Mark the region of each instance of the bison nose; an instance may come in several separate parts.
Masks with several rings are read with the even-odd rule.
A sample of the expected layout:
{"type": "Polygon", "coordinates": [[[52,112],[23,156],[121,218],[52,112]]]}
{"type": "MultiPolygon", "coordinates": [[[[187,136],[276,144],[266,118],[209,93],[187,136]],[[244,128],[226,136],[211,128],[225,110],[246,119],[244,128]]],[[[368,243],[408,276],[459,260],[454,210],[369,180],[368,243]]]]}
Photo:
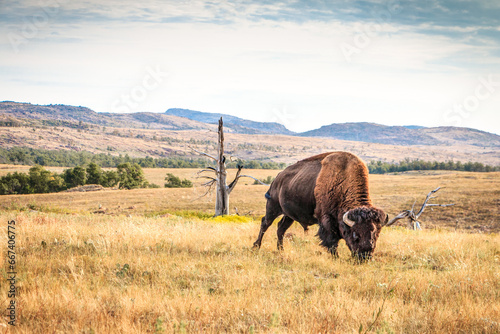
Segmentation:
{"type": "Polygon", "coordinates": [[[360,252],[368,252],[372,251],[375,247],[375,245],[373,241],[371,240],[367,241],[366,241],[361,244],[360,245],[360,252]]]}

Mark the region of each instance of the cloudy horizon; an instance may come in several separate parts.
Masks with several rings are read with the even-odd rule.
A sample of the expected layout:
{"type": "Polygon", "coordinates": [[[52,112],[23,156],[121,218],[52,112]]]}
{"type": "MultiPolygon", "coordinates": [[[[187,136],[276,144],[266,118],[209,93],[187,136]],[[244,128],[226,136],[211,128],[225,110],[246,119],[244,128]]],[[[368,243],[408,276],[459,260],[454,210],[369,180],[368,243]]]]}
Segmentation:
{"type": "Polygon", "coordinates": [[[15,3],[0,1],[0,56],[1,61],[0,100],[46,104],[82,105],[99,112],[164,112],[170,108],[181,108],[232,115],[257,121],[280,122],[292,131],[302,132],[332,123],[371,122],[388,125],[451,126],[469,127],[500,134],[500,3],[493,1],[334,1],[198,1],[105,1],[20,0],[15,3]]]}

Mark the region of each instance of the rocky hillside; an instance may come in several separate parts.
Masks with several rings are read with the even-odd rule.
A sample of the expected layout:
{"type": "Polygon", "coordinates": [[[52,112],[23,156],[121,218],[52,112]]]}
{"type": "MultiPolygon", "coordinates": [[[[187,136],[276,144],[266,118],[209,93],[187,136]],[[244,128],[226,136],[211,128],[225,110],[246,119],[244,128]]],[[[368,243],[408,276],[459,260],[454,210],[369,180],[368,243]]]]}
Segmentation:
{"type": "Polygon", "coordinates": [[[193,121],[183,117],[147,112],[123,114],[117,113],[98,113],[88,108],[63,105],[35,105],[27,103],[5,102],[0,102],[0,122],[5,122],[9,120],[17,121],[20,124],[24,124],[28,125],[40,123],[45,125],[62,126],[70,126],[81,123],[111,127],[172,130],[186,130],[213,129],[214,127],[205,123],[193,121]]]}
{"type": "Polygon", "coordinates": [[[165,114],[184,117],[193,120],[210,124],[217,124],[218,120],[223,117],[225,126],[235,129],[237,133],[258,134],[285,134],[289,135],[294,133],[281,124],[273,122],[256,122],[225,114],[215,113],[208,113],[184,109],[174,108],[172,109],[168,109],[165,114]]]}
{"type": "Polygon", "coordinates": [[[456,145],[473,145],[481,147],[500,147],[500,136],[490,133],[474,129],[453,127],[437,127],[431,128],[411,126],[388,126],[372,123],[359,122],[361,123],[354,123],[332,124],[311,131],[301,133],[300,136],[309,137],[322,137],[343,140],[347,140],[394,145],[445,145],[449,146],[456,145]]]}
{"type": "Polygon", "coordinates": [[[404,146],[414,146],[419,145],[456,147],[465,146],[473,146],[486,150],[495,150],[500,147],[500,136],[490,133],[473,129],[452,127],[441,127],[429,128],[417,126],[387,126],[379,124],[362,122],[325,125],[318,129],[298,134],[290,131],[278,123],[252,121],[229,115],[214,113],[207,113],[185,109],[169,109],[164,113],[151,113],[147,112],[133,113],[98,113],[86,107],[61,105],[35,105],[27,103],[5,102],[0,102],[0,125],[9,126],[34,126],[38,125],[82,128],[88,125],[123,128],[179,131],[184,130],[215,130],[218,119],[223,116],[226,133],[286,135],[306,137],[318,137],[342,140],[404,146]]]}
{"type": "Polygon", "coordinates": [[[134,113],[98,113],[86,107],[61,105],[36,105],[27,103],[5,102],[0,102],[0,122],[9,120],[18,121],[43,121],[43,125],[69,125],[68,122],[73,124],[82,122],[95,125],[125,128],[140,128],[168,130],[191,130],[214,129],[220,117],[223,117],[226,132],[249,134],[293,134],[282,125],[277,123],[255,122],[224,114],[205,113],[183,109],[169,109],[165,114],[144,112],[134,113]]]}

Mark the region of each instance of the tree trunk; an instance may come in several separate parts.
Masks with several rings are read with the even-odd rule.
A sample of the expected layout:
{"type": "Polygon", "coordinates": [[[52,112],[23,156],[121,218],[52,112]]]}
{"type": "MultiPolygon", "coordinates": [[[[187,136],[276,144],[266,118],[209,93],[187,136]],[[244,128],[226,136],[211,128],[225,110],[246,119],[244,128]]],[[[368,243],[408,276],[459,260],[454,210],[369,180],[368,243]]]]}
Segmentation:
{"type": "Polygon", "coordinates": [[[229,185],[227,185],[226,158],[224,155],[224,143],[223,122],[222,117],[219,119],[218,134],[218,152],[217,156],[212,155],[205,152],[201,152],[191,147],[190,148],[195,152],[211,159],[216,163],[216,167],[209,166],[198,172],[198,177],[210,180],[202,185],[208,188],[206,192],[203,196],[204,196],[210,192],[214,184],[216,185],[216,191],[215,216],[225,215],[229,215],[229,196],[241,177],[249,177],[263,184],[260,180],[248,175],[241,175],[243,165],[238,165],[238,170],[234,179],[229,185]],[[200,175],[205,172],[214,172],[214,177],[206,175],[200,175]]]}
{"type": "Polygon", "coordinates": [[[229,214],[229,193],[228,188],[226,184],[226,180],[227,176],[225,163],[224,150],[224,145],[223,122],[221,117],[219,121],[218,134],[218,145],[217,168],[216,172],[217,174],[216,181],[217,179],[216,188],[216,195],[215,216],[225,215],[229,214]]]}

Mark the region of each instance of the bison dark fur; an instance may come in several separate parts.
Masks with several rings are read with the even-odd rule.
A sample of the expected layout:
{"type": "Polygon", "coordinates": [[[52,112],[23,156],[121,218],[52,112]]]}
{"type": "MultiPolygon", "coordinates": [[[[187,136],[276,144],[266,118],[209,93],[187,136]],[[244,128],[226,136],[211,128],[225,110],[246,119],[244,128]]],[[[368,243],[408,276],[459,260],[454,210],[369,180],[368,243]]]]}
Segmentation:
{"type": "Polygon", "coordinates": [[[368,171],[366,165],[356,156],[347,152],[330,152],[308,158],[288,167],[276,177],[266,195],[267,200],[266,214],[262,219],[260,233],[253,246],[260,247],[264,233],[279,215],[284,215],[278,224],[278,249],[282,249],[284,234],[294,221],[299,222],[306,230],[309,225],[319,224],[318,235],[321,241],[321,245],[327,248],[332,254],[337,255],[337,250],[339,239],[344,239],[353,256],[366,260],[372,256],[382,226],[387,223],[388,217],[382,210],[373,206],[369,195],[368,184],[368,171]]]}

